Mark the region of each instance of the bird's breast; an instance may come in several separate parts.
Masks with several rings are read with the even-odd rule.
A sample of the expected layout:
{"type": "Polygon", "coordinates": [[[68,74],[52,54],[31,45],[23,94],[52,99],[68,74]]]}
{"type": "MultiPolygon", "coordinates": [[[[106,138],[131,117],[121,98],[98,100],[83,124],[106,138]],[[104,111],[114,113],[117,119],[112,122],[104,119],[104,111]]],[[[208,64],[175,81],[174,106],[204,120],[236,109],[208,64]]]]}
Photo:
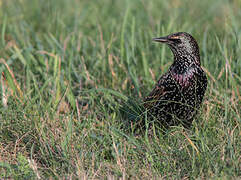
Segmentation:
{"type": "Polygon", "coordinates": [[[181,74],[175,73],[177,72],[172,72],[172,76],[173,78],[182,88],[189,87],[192,82],[193,78],[194,78],[195,72],[196,71],[195,68],[192,68],[188,70],[181,74]]]}

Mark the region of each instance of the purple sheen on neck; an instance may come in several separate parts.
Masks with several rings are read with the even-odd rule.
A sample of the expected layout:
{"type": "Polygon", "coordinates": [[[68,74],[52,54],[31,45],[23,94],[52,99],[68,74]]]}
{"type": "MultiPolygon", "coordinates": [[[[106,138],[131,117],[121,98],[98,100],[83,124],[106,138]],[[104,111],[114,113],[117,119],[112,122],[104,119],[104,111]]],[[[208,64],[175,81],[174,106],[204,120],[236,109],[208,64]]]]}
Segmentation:
{"type": "Polygon", "coordinates": [[[195,70],[196,69],[192,68],[190,69],[186,72],[182,74],[179,74],[172,71],[173,78],[183,87],[185,87],[189,86],[189,83],[190,85],[192,79],[194,75],[195,70]]]}

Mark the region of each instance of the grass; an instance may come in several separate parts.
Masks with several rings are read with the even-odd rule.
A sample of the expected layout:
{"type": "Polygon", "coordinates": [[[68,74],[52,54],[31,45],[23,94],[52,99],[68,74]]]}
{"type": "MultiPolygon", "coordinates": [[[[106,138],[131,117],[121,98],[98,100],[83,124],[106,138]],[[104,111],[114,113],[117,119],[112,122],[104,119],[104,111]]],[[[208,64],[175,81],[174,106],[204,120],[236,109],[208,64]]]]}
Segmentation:
{"type": "Polygon", "coordinates": [[[172,1],[138,0],[127,1],[95,0],[91,1],[57,0],[48,1],[34,0],[10,1],[0,1],[0,63],[1,81],[0,125],[0,177],[18,179],[40,179],[44,178],[65,179],[157,179],[161,178],[172,179],[231,179],[241,178],[241,94],[241,8],[240,0],[198,1],[176,0],[172,1]],[[156,81],[167,69],[171,63],[172,54],[166,46],[152,43],[152,37],[170,34],[179,31],[185,31],[194,35],[200,45],[202,64],[208,76],[209,82],[203,106],[190,131],[177,126],[164,133],[159,129],[154,129],[150,136],[147,132],[139,136],[132,132],[126,132],[122,123],[126,120],[121,114],[119,110],[129,97],[139,101],[150,92],[156,81]]]}

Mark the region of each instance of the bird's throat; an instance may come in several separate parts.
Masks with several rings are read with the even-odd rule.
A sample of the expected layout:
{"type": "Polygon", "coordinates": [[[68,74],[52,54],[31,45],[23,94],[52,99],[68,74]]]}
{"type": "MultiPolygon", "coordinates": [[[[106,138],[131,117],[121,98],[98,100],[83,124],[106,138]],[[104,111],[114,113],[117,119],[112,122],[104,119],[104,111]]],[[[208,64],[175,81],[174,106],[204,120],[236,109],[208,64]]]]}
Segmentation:
{"type": "Polygon", "coordinates": [[[192,82],[192,80],[194,77],[195,72],[196,72],[195,68],[191,67],[189,68],[187,68],[186,71],[185,71],[181,73],[176,72],[173,70],[172,69],[171,73],[174,79],[180,86],[184,88],[184,87],[188,87],[192,82]]]}

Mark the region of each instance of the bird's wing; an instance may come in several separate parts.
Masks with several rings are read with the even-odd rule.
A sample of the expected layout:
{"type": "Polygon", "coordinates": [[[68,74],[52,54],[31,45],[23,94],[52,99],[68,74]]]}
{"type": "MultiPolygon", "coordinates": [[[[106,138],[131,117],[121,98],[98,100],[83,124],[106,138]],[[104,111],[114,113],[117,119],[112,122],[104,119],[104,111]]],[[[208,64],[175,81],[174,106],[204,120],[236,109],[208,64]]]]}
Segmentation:
{"type": "Polygon", "coordinates": [[[145,97],[144,102],[144,107],[148,109],[154,106],[155,106],[156,103],[164,93],[164,88],[157,85],[155,87],[147,97],[145,97]]]}
{"type": "Polygon", "coordinates": [[[167,79],[167,74],[166,74],[162,76],[154,88],[148,96],[144,98],[144,107],[148,109],[149,109],[156,105],[157,102],[160,101],[161,97],[166,93],[165,82],[164,84],[166,77],[167,79]]]}

